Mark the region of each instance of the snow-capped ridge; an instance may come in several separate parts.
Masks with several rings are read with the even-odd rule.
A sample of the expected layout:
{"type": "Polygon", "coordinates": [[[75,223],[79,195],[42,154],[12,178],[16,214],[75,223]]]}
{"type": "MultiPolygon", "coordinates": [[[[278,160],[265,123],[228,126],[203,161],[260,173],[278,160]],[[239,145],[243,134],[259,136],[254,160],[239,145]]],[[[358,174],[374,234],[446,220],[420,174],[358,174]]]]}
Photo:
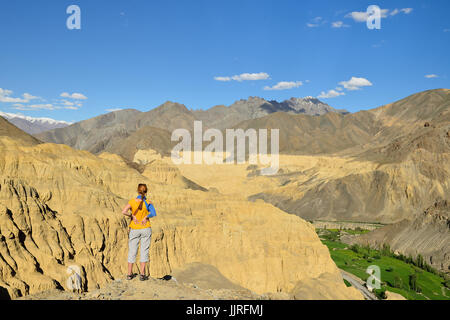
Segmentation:
{"type": "Polygon", "coordinates": [[[57,120],[45,117],[37,118],[32,117],[19,114],[7,113],[1,112],[0,110],[0,116],[1,116],[7,119],[12,119],[17,118],[26,120],[32,123],[37,123],[37,122],[41,123],[45,123],[53,125],[63,124],[70,125],[73,123],[61,120],[57,120]]]}

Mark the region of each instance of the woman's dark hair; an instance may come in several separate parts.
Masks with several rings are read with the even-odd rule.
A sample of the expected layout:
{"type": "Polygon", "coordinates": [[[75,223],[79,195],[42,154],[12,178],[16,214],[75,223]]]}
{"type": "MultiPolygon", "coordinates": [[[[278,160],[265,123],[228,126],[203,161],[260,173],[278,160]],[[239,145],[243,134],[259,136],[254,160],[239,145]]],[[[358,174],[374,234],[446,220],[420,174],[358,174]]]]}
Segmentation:
{"type": "Polygon", "coordinates": [[[139,205],[138,209],[139,211],[142,210],[143,205],[144,201],[144,197],[147,193],[147,185],[145,184],[139,184],[137,190],[139,194],[140,195],[142,196],[142,200],[139,205]]]}

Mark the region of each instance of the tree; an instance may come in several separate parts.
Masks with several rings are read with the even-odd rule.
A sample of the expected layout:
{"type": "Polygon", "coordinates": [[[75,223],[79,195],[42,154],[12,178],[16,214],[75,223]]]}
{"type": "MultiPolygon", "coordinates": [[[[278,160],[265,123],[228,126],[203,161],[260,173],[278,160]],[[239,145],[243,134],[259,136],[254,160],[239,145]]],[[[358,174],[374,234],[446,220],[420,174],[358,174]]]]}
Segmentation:
{"type": "Polygon", "coordinates": [[[401,278],[401,276],[400,278],[397,274],[394,278],[394,287],[397,288],[402,288],[403,286],[403,282],[401,278]]]}
{"type": "Polygon", "coordinates": [[[381,254],[384,256],[391,256],[391,249],[389,245],[390,244],[383,244],[381,251],[381,254]]]}
{"type": "Polygon", "coordinates": [[[420,253],[417,257],[416,262],[416,266],[422,269],[424,268],[424,259],[422,255],[420,253]]]}
{"type": "Polygon", "coordinates": [[[417,283],[417,274],[415,273],[410,275],[409,276],[409,285],[411,289],[412,290],[416,292],[421,292],[421,290],[417,283]]]}

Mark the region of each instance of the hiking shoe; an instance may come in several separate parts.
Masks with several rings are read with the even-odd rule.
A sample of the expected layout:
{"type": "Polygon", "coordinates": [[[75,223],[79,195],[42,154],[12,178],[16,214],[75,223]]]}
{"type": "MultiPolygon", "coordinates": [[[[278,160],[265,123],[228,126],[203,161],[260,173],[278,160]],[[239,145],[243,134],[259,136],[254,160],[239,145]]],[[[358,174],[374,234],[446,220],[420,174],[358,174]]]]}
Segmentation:
{"type": "Polygon", "coordinates": [[[144,275],[140,275],[140,281],[144,281],[148,280],[148,276],[144,275]]]}

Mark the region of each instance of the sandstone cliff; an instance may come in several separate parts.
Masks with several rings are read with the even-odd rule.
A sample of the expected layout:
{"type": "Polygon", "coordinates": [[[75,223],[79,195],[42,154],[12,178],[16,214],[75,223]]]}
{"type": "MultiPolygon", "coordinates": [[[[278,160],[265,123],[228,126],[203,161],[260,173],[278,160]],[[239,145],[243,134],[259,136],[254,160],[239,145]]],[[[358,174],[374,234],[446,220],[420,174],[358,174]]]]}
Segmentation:
{"type": "Polygon", "coordinates": [[[328,298],[361,299],[360,293],[345,287],[327,249],[319,240],[312,225],[295,216],[287,214],[263,202],[250,203],[244,199],[163,183],[160,174],[155,181],[128,167],[118,159],[110,156],[97,157],[85,151],[77,151],[67,146],[50,144],[25,145],[7,137],[0,137],[0,286],[11,298],[57,288],[67,288],[68,267],[72,265],[81,267],[82,285],[85,290],[93,290],[123,276],[126,271],[127,235],[127,220],[119,213],[129,198],[134,196],[137,183],[145,182],[149,185],[150,195],[158,211],[158,216],[153,221],[154,231],[152,239],[150,273],[154,277],[162,277],[187,264],[197,262],[211,265],[232,282],[255,293],[292,291],[300,280],[319,279],[324,274],[334,275],[334,281],[322,281],[322,286],[329,289],[328,298]]]}

